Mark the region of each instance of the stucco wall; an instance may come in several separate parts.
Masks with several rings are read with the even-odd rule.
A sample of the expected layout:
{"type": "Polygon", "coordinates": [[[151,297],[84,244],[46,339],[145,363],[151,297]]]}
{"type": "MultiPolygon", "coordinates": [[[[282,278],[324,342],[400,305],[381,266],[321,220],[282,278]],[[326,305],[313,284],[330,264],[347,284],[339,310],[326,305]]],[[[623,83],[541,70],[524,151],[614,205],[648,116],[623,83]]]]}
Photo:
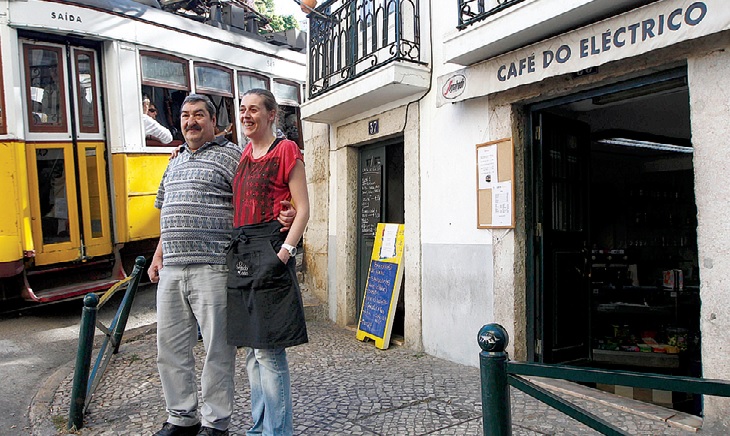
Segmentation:
{"type": "Polygon", "coordinates": [[[487,98],[436,108],[435,103],[427,98],[422,102],[421,164],[423,268],[422,294],[423,298],[423,336],[424,348],[428,353],[460,363],[477,366],[479,350],[476,335],[483,324],[497,321],[494,316],[493,283],[492,230],[477,228],[476,191],[476,145],[488,141],[487,98]]]}
{"type": "Polygon", "coordinates": [[[329,127],[323,124],[313,123],[304,123],[303,128],[305,143],[305,165],[310,205],[310,218],[304,236],[304,244],[306,248],[304,252],[304,267],[306,271],[304,278],[311,292],[324,304],[328,303],[328,267],[327,263],[329,208],[329,127]]]}
{"type": "MultiPolygon", "coordinates": [[[[727,289],[730,285],[730,212],[730,148],[727,143],[730,133],[730,50],[720,49],[688,59],[688,77],[690,89],[692,140],[694,147],[695,191],[698,214],[698,246],[701,281],[701,302],[702,364],[704,377],[730,380],[730,334],[730,294],[727,289]]],[[[705,424],[702,429],[718,434],[730,434],[730,400],[704,396],[705,424]]]]}

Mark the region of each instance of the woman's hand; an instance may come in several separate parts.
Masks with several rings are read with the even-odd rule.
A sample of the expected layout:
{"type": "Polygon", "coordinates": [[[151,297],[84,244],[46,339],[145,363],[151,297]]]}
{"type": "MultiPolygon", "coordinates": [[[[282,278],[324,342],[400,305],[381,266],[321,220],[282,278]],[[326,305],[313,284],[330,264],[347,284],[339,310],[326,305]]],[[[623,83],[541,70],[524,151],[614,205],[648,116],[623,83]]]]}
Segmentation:
{"type": "Polygon", "coordinates": [[[169,160],[171,160],[177,157],[182,150],[183,146],[184,145],[180,145],[180,146],[173,149],[170,155],[169,160]]]}
{"type": "Polygon", "coordinates": [[[286,265],[291,257],[289,251],[283,248],[281,248],[277,254],[277,255],[282,262],[286,265]]]}

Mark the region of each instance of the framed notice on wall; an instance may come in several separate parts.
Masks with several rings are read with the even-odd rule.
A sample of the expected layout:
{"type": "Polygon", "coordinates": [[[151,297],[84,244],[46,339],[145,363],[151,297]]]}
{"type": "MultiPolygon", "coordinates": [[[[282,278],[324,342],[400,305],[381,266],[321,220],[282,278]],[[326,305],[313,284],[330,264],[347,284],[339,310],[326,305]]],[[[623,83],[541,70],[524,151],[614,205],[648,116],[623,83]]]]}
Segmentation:
{"type": "Polygon", "coordinates": [[[514,228],[515,224],[514,205],[514,151],[511,137],[476,145],[477,173],[477,228],[514,228]]]}
{"type": "Polygon", "coordinates": [[[375,238],[360,317],[356,334],[357,340],[374,339],[376,348],[385,349],[389,347],[396,306],[398,301],[403,273],[402,265],[404,245],[404,224],[377,223],[375,238]]]}

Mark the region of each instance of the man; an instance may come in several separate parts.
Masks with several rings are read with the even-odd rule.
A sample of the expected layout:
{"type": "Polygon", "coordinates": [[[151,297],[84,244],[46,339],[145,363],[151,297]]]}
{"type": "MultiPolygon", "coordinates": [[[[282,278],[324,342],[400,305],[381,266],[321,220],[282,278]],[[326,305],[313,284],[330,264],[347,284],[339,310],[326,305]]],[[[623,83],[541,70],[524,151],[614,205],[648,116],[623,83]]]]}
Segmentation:
{"type": "Polygon", "coordinates": [[[168,144],[174,139],[169,129],[160,124],[156,119],[157,114],[157,110],[155,106],[146,95],[143,98],[143,110],[142,119],[146,137],[156,140],[163,144],[168,144]]]}
{"type": "MultiPolygon", "coordinates": [[[[181,113],[181,126],[186,142],[170,161],[162,179],[155,204],[161,211],[161,238],[148,271],[151,281],[157,283],[157,325],[158,367],[169,418],[154,436],[227,435],[234,399],[234,369],[236,348],[227,344],[226,291],[227,272],[225,250],[229,242],[233,215],[231,183],[242,152],[241,147],[215,134],[216,110],[211,101],[203,95],[191,94],[183,102],[181,113]],[[198,402],[195,378],[193,348],[197,341],[196,320],[200,327],[206,351],[201,378],[203,404],[200,408],[201,420],[197,416],[198,402]]],[[[282,212],[279,219],[286,228],[290,226],[295,212],[286,207],[290,212],[282,212]]]]}

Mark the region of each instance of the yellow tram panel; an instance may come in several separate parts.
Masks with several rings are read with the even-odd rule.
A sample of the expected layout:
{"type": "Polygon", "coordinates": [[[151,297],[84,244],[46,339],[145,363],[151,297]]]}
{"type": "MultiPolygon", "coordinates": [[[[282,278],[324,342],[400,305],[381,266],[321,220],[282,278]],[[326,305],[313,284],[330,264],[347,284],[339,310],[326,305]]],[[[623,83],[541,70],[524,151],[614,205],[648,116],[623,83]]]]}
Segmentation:
{"type": "Polygon", "coordinates": [[[27,193],[27,178],[26,161],[24,148],[25,143],[17,141],[1,141],[0,147],[3,164],[0,168],[0,184],[3,188],[4,200],[0,210],[0,262],[11,262],[23,259],[23,250],[29,251],[33,249],[32,236],[30,222],[30,212],[27,193]]]}
{"type": "Polygon", "coordinates": [[[169,154],[160,155],[156,154],[114,154],[112,159],[114,167],[117,232],[117,241],[122,242],[136,241],[159,237],[159,211],[153,206],[159,185],[169,160],[169,154]]]}

